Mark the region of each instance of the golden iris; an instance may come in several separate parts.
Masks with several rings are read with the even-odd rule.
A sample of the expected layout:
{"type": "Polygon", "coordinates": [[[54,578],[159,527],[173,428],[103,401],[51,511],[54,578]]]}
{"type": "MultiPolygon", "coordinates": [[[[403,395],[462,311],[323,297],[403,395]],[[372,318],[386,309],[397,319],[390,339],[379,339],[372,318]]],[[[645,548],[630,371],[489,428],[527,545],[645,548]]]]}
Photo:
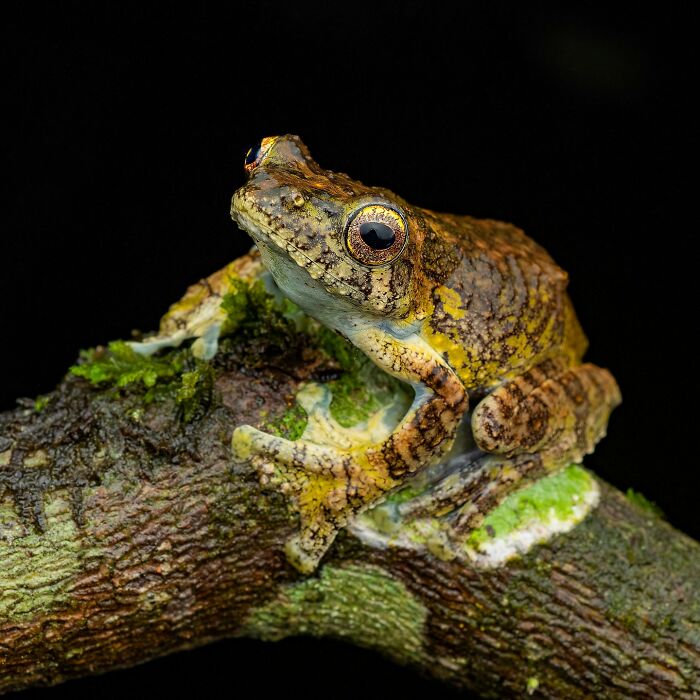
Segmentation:
{"type": "Polygon", "coordinates": [[[346,242],[348,250],[355,259],[366,265],[374,266],[388,264],[397,258],[404,249],[407,239],[407,228],[405,220],[402,214],[394,208],[383,204],[369,204],[360,208],[349,218],[346,231],[346,242]]]}

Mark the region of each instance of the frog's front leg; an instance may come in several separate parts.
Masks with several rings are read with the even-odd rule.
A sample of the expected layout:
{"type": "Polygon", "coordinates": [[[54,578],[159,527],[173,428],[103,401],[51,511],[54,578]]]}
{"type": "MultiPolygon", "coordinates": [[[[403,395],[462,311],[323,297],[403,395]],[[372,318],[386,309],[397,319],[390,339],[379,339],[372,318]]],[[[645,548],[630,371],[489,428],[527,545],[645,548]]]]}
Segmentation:
{"type": "Polygon", "coordinates": [[[438,353],[416,335],[401,339],[382,329],[372,328],[349,338],[384,370],[414,387],[415,395],[412,405],[397,428],[381,444],[358,445],[343,449],[314,444],[305,440],[291,441],[264,433],[249,426],[241,426],[233,433],[233,450],[238,459],[251,459],[258,465],[263,481],[274,482],[292,499],[300,513],[301,532],[288,543],[286,551],[291,563],[304,572],[312,572],[340,529],[346,525],[349,518],[377,502],[388,491],[400,485],[406,477],[441,456],[452,444],[458,424],[468,405],[467,393],[462,383],[438,353]]]}

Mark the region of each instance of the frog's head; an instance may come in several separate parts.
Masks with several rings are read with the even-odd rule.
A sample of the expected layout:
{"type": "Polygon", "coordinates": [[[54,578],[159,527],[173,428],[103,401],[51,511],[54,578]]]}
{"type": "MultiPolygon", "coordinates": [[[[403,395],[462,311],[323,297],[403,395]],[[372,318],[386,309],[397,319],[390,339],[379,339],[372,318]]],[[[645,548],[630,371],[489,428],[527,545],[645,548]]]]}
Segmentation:
{"type": "Polygon", "coordinates": [[[417,263],[425,225],[420,211],[387,190],[366,186],[342,174],[319,168],[298,136],[267,137],[248,152],[245,162],[249,180],[233,195],[231,213],[233,218],[257,243],[265,264],[284,293],[312,315],[342,330],[342,319],[354,311],[398,319],[407,318],[416,306],[417,263]]]}

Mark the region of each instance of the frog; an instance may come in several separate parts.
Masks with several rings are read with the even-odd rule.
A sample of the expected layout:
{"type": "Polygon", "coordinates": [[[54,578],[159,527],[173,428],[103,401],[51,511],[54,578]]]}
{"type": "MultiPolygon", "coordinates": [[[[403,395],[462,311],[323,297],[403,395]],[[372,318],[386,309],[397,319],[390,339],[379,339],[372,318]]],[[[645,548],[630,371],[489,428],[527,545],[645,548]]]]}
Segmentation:
{"type": "Polygon", "coordinates": [[[605,435],[610,414],[621,402],[621,392],[611,372],[583,360],[588,344],[567,292],[568,276],[542,247],[515,226],[495,220],[438,212],[412,205],[388,189],[366,185],[342,173],[321,169],[297,135],[265,137],[246,153],[244,168],[248,180],[232,195],[231,217],[255,244],[250,252],[194,285],[163,317],[158,333],[130,345],[144,356],[192,340],[191,353],[205,361],[217,353],[219,337],[227,332],[227,316],[221,301],[239,282],[262,282],[267,294],[291,301],[316,323],[339,334],[382,370],[406,385],[414,398],[386,426],[385,416],[375,416],[374,423],[348,431],[328,418],[329,393],[306,388],[310,428],[294,441],[245,424],[232,430],[232,458],[255,465],[262,485],[281,492],[299,513],[299,527],[284,547],[288,560],[302,573],[313,573],[339,532],[361,514],[399,492],[410,493],[392,512],[398,523],[429,516],[444,518],[457,541],[475,529],[512,491],[583,459],[605,435]]]}
{"type": "Polygon", "coordinates": [[[282,293],[316,321],[339,334],[384,371],[411,388],[414,398],[400,421],[378,441],[376,436],[341,447],[304,439],[290,440],[249,425],[237,426],[231,435],[234,458],[257,462],[262,477],[292,501],[299,513],[299,528],[284,547],[291,563],[303,573],[313,572],[341,530],[355,517],[382,501],[453,452],[458,432],[466,425],[477,453],[488,459],[472,461],[461,478],[434,485],[404,507],[403,514],[456,512],[451,524],[457,532],[469,532],[514,489],[583,459],[606,433],[610,413],[622,402],[619,386],[609,370],[582,360],[588,344],[567,291],[568,275],[543,248],[516,226],[494,220],[434,211],[413,205],[392,191],[319,167],[298,135],[265,137],[247,153],[244,166],[248,180],[232,196],[231,217],[254,240],[263,264],[282,293]]]}

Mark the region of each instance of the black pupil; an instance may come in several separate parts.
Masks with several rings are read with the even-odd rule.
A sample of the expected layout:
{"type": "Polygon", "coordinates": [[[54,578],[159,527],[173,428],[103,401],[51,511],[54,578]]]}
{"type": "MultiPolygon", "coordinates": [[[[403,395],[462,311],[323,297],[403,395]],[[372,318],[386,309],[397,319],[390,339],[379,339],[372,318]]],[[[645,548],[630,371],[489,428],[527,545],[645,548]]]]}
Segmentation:
{"type": "Polygon", "coordinates": [[[359,232],[362,239],[369,247],[375,250],[383,250],[392,246],[395,240],[395,234],[391,227],[381,222],[366,222],[359,225],[359,232]]]}
{"type": "Polygon", "coordinates": [[[258,142],[248,150],[245,160],[245,166],[250,165],[254,163],[257,159],[259,155],[262,146],[262,142],[258,142]]]}

